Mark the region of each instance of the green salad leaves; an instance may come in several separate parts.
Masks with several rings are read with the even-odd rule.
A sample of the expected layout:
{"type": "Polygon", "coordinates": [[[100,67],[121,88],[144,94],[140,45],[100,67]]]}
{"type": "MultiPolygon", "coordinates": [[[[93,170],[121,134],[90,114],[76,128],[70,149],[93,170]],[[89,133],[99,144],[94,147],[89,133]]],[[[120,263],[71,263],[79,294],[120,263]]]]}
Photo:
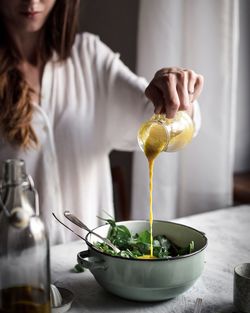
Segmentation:
{"type": "MultiPolygon", "coordinates": [[[[127,258],[135,258],[142,257],[146,255],[150,255],[150,232],[147,230],[132,235],[127,227],[123,225],[117,225],[115,221],[111,219],[107,219],[106,222],[110,224],[110,229],[107,238],[116,246],[121,250],[119,253],[115,253],[109,246],[102,242],[96,242],[94,245],[97,249],[105,253],[109,254],[113,256],[119,256],[127,258]]],[[[189,254],[194,251],[194,243],[192,240],[187,247],[179,247],[171,241],[164,235],[158,235],[153,237],[153,255],[157,258],[169,258],[189,254]]]]}

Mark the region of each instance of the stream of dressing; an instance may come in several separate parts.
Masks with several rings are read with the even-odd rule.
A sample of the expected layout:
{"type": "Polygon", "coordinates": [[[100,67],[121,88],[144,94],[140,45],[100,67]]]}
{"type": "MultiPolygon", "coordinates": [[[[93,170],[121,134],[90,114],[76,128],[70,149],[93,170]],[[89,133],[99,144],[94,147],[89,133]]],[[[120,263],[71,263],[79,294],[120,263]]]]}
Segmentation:
{"type": "MultiPolygon", "coordinates": [[[[178,111],[174,120],[168,119],[163,119],[164,123],[152,122],[151,121],[147,122],[141,127],[139,135],[143,144],[143,149],[148,161],[149,173],[149,206],[150,211],[149,215],[150,227],[150,255],[145,255],[140,258],[146,259],[155,258],[153,254],[153,182],[154,162],[157,157],[162,151],[177,151],[183,147],[192,139],[194,131],[194,126],[192,121],[188,115],[182,111],[178,111]],[[166,129],[165,126],[172,124],[171,130],[169,133],[166,129]],[[169,146],[172,148],[169,150],[169,146]]],[[[161,116],[159,115],[159,116],[161,120],[161,116]]]]}
{"type": "Polygon", "coordinates": [[[150,255],[144,255],[143,258],[155,258],[153,254],[153,178],[154,166],[154,162],[157,156],[163,151],[167,144],[167,137],[165,129],[160,125],[155,124],[155,125],[151,127],[148,135],[144,145],[144,149],[145,157],[146,155],[148,161],[149,175],[149,210],[150,232],[150,255]]]}

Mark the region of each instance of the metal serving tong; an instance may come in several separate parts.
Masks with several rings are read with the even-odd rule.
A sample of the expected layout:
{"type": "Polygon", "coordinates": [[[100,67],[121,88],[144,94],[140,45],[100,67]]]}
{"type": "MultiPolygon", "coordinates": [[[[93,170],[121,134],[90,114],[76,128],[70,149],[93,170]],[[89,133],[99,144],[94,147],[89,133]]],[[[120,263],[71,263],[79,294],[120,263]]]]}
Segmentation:
{"type": "MultiPolygon", "coordinates": [[[[121,252],[120,251],[108,238],[105,238],[100,235],[94,231],[89,228],[73,214],[69,211],[65,211],[64,214],[64,216],[74,224],[83,229],[94,235],[100,239],[105,243],[117,253],[121,252]]],[[[69,227],[57,218],[55,214],[53,212],[52,214],[58,222],[75,234],[77,236],[86,242],[86,239],[80,235],[75,232],[69,227]]]]}

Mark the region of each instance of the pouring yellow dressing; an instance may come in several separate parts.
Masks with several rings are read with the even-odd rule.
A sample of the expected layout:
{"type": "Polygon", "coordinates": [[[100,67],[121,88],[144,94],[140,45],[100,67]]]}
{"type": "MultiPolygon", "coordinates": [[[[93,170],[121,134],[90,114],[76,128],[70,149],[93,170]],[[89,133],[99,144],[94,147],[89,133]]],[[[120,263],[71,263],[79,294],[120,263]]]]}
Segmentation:
{"type": "Polygon", "coordinates": [[[138,134],[138,139],[139,145],[143,150],[148,161],[149,171],[149,203],[150,211],[149,215],[150,227],[150,255],[145,255],[138,258],[143,259],[149,259],[156,258],[153,254],[153,178],[154,162],[157,156],[163,151],[176,151],[180,149],[186,145],[192,139],[194,131],[194,127],[193,122],[189,115],[183,111],[179,111],[174,119],[168,119],[163,115],[154,115],[151,120],[144,123],[141,127],[138,134]]]}
{"type": "Polygon", "coordinates": [[[166,132],[162,126],[162,125],[155,124],[150,128],[149,133],[147,138],[145,141],[144,148],[144,152],[148,160],[149,172],[149,201],[150,213],[149,217],[150,225],[150,256],[145,255],[144,258],[154,258],[153,253],[153,233],[152,229],[153,223],[153,178],[154,160],[165,147],[168,141],[168,137],[166,136],[166,132]]]}

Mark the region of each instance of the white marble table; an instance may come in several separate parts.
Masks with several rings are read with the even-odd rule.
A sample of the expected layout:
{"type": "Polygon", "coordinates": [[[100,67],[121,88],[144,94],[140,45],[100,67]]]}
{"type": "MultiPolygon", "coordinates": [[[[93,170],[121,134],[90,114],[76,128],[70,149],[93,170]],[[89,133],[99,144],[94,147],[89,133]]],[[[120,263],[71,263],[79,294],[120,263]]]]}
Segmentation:
{"type": "Polygon", "coordinates": [[[52,282],[56,282],[60,286],[70,289],[75,295],[75,299],[70,313],[91,312],[97,313],[106,312],[122,312],[145,313],[149,312],[160,313],[189,313],[193,312],[195,300],[199,297],[203,298],[202,313],[230,313],[235,312],[232,304],[233,298],[233,270],[236,265],[243,262],[250,262],[250,205],[246,206],[240,206],[187,217],[175,220],[179,223],[185,224],[196,228],[206,233],[208,240],[208,246],[206,252],[206,262],[204,272],[192,288],[182,295],[174,299],[162,302],[154,303],[142,303],[125,300],[108,293],[99,286],[92,275],[88,270],[82,273],[76,273],[71,271],[76,263],[76,256],[78,252],[86,249],[84,242],[78,241],[68,244],[55,246],[51,248],[52,282]]]}

